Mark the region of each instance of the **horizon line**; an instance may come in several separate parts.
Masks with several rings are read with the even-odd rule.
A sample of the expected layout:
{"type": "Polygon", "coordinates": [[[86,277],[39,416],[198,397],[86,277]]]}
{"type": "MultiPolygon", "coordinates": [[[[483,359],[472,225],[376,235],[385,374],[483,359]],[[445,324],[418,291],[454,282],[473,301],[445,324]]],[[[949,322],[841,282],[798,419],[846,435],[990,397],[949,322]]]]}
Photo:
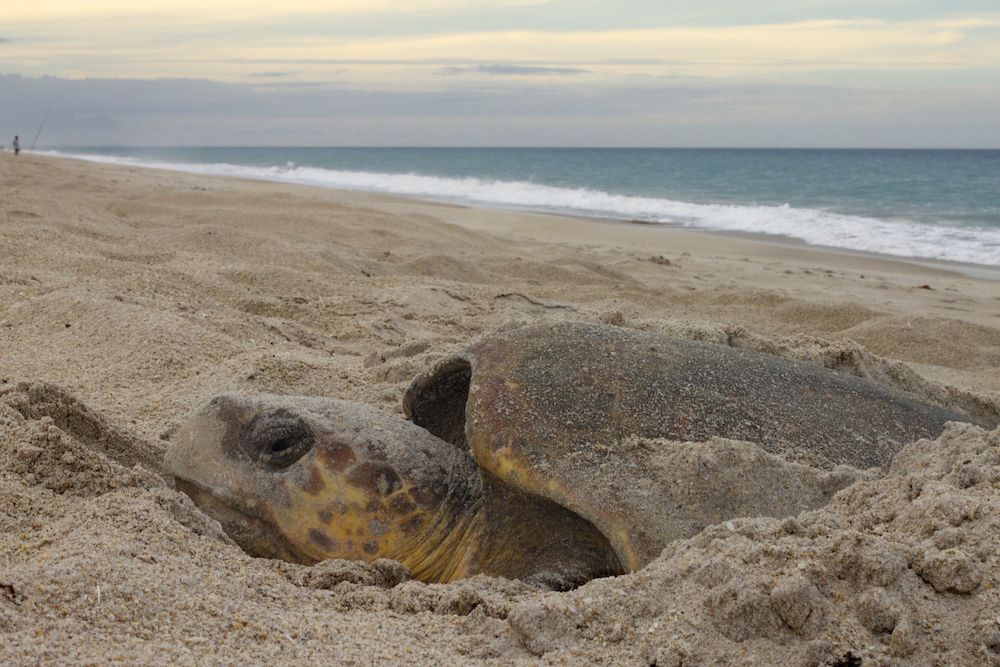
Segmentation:
{"type": "Polygon", "coordinates": [[[464,149],[479,150],[483,149],[500,150],[721,150],[800,150],[859,151],[866,150],[889,151],[974,151],[994,152],[1000,151],[1000,145],[985,147],[940,146],[936,147],[918,146],[900,147],[878,146],[668,146],[647,146],[625,145],[604,146],[596,145],[448,145],[418,144],[383,145],[341,144],[316,145],[310,144],[285,144],[263,145],[237,144],[63,144],[37,148],[34,152],[64,149],[132,148],[143,149],[237,149],[241,148],[252,149],[424,149],[447,150],[464,149]]]}

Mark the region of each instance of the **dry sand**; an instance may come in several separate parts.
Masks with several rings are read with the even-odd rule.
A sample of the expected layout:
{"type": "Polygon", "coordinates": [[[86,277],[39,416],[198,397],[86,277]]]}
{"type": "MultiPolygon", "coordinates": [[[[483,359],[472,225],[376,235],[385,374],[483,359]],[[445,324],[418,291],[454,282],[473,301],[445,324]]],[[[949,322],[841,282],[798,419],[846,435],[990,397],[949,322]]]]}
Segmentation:
{"type": "MultiPolygon", "coordinates": [[[[703,233],[480,210],[376,196],[2,154],[0,170],[0,664],[356,664],[391,663],[920,665],[1000,664],[1000,432],[955,425],[936,441],[913,442],[886,471],[866,471],[824,507],[789,519],[733,519],[671,546],[645,570],[559,594],[483,577],[445,586],[416,583],[390,561],[367,566],[333,560],[312,568],[249,558],[157,472],[163,447],[186,413],[224,390],[319,395],[364,401],[397,413],[407,381],[427,364],[481,333],[544,320],[600,321],[788,355],[858,374],[996,422],[1000,416],[1000,282],[963,275],[958,269],[703,233]]],[[[657,441],[644,444],[665,462],[689,455],[719,462],[760,457],[753,447],[718,441],[694,445],[657,441]]]]}

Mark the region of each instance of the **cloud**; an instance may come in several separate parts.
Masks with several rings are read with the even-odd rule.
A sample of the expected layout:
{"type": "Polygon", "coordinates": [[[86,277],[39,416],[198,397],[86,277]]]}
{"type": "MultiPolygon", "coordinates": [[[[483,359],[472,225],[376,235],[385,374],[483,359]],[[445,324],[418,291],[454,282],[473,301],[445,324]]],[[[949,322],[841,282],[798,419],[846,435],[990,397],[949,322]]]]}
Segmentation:
{"type": "MultiPolygon", "coordinates": [[[[419,52],[422,58],[472,58],[482,62],[502,61],[515,52],[524,59],[544,63],[572,63],[576,66],[604,61],[635,62],[667,61],[689,68],[715,68],[719,73],[748,72],[777,63],[812,68],[820,64],[835,66],[842,62],[860,62],[871,68],[925,68],[929,62],[956,68],[1000,65],[1000,27],[993,21],[896,22],[873,20],[847,20],[723,27],[679,27],[600,31],[555,32],[520,31],[473,33],[397,38],[374,38],[348,44],[339,56],[362,58],[374,55],[389,59],[419,52]]],[[[326,45],[304,43],[299,47],[315,56],[333,56],[326,45]]]]}
{"type": "Polygon", "coordinates": [[[10,43],[11,41],[9,38],[1,37],[0,38],[0,43],[10,43]]]}
{"type": "Polygon", "coordinates": [[[137,10],[135,0],[91,0],[87,2],[68,3],[63,0],[35,0],[30,3],[19,3],[0,6],[0,18],[8,21],[69,20],[98,17],[104,19],[136,16],[175,17],[188,22],[193,14],[205,17],[225,17],[231,20],[258,17],[276,17],[299,14],[350,15],[381,12],[410,13],[496,6],[521,7],[545,4],[544,0],[329,0],[319,3],[314,0],[284,0],[277,4],[270,0],[214,0],[211,4],[200,0],[143,0],[141,11],[137,10]]]}
{"type": "Polygon", "coordinates": [[[456,66],[444,67],[437,71],[443,74],[482,74],[504,76],[568,76],[587,73],[587,70],[567,67],[514,65],[508,64],[483,64],[463,67],[456,66]]]}
{"type": "MultiPolygon", "coordinates": [[[[133,24],[52,22],[33,30],[4,27],[5,35],[18,41],[4,50],[6,67],[27,73],[67,76],[142,77],[155,76],[186,77],[208,76],[231,81],[250,80],[260,70],[295,68],[303,79],[321,79],[326,65],[356,65],[358,81],[375,78],[374,68],[387,68],[377,76],[381,85],[393,77],[401,85],[440,85],[440,74],[475,74],[501,76],[561,75],[560,69],[585,69],[589,72],[626,76],[648,74],[655,68],[685,75],[748,79],[776,70],[806,72],[848,68],[871,71],[1000,69],[1000,14],[988,13],[928,20],[842,19],[713,26],[673,24],[623,28],[557,29],[527,24],[523,27],[454,24],[442,15],[435,28],[404,33],[381,29],[376,19],[354,33],[334,37],[320,29],[321,21],[269,25],[260,21],[217,23],[204,21],[163,28],[157,21],[135,19],[133,24]],[[497,69],[495,65],[549,68],[548,73],[497,69]],[[394,65],[426,65],[424,71],[388,69],[394,65]],[[464,65],[481,70],[444,70],[437,68],[464,65]]],[[[390,25],[407,24],[407,15],[385,18],[390,25]]]]}
{"type": "Polygon", "coordinates": [[[455,78],[445,89],[360,88],[323,82],[295,82],[237,84],[195,79],[73,79],[0,75],[0,86],[10,104],[0,105],[0,128],[24,135],[32,133],[47,110],[50,114],[41,145],[458,145],[789,146],[989,147],[989,137],[1000,137],[999,93],[969,97],[928,95],[921,91],[860,90],[847,83],[842,85],[784,82],[725,82],[685,79],[637,82],[627,86],[570,77],[558,87],[542,77],[497,77],[487,82],[455,78]]]}
{"type": "Polygon", "coordinates": [[[296,73],[295,72],[289,71],[266,71],[262,72],[254,72],[247,75],[253,78],[282,78],[292,76],[296,73]]]}

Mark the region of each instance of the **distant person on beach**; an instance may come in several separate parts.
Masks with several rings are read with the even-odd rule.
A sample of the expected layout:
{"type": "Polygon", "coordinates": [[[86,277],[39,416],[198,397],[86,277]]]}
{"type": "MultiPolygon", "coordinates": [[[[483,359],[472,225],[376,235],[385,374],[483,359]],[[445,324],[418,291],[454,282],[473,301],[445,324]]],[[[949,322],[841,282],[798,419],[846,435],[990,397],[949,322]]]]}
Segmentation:
{"type": "Polygon", "coordinates": [[[20,150],[19,139],[19,138],[16,134],[13,141],[13,147],[15,154],[15,155],[19,155],[20,150]]]}

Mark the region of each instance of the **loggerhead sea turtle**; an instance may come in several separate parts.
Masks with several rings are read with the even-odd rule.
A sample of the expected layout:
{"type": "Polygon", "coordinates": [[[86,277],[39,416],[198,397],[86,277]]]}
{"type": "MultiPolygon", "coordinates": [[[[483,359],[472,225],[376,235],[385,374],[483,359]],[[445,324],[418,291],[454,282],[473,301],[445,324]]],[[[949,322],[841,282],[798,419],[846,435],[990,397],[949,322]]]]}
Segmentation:
{"type": "Polygon", "coordinates": [[[834,464],[868,467],[886,464],[905,442],[939,435],[947,421],[971,421],[968,417],[888,390],[860,378],[770,355],[613,327],[564,322],[532,326],[486,338],[441,361],[415,379],[403,398],[408,422],[363,404],[323,398],[267,396],[215,398],[179,431],[167,454],[167,465],[182,488],[250,554],[309,563],[331,558],[401,560],[419,580],[445,582],[479,573],[540,580],[563,589],[600,576],[638,569],[658,555],[669,540],[688,536],[708,523],[741,515],[741,505],[720,517],[711,497],[735,493],[702,480],[709,496],[686,503],[648,483],[656,475],[640,448],[626,446],[631,436],[701,442],[716,436],[754,442],[771,451],[798,451],[834,464]],[[678,514],[690,521],[656,520],[678,514]]]}

